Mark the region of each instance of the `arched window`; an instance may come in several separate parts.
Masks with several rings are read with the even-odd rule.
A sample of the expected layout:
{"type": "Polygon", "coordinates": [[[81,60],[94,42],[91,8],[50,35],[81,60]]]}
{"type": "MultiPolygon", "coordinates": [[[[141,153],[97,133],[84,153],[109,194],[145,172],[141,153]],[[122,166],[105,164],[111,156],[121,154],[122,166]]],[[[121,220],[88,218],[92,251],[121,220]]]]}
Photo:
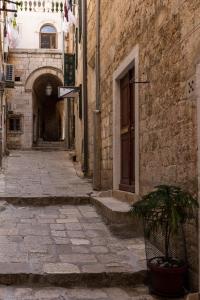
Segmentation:
{"type": "Polygon", "coordinates": [[[45,25],[41,27],[40,32],[40,48],[51,49],[56,49],[56,30],[54,26],[50,25],[45,25]]]}

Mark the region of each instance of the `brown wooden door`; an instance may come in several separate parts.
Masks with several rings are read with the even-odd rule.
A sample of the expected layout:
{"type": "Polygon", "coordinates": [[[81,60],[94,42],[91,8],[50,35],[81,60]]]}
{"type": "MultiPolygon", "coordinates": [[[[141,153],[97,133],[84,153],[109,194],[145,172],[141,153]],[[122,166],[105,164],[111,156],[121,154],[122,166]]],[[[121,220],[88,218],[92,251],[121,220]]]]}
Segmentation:
{"type": "Polygon", "coordinates": [[[134,84],[132,83],[134,80],[134,69],[131,69],[121,80],[120,84],[121,98],[121,176],[120,189],[131,192],[135,192],[135,99],[134,84]]]}

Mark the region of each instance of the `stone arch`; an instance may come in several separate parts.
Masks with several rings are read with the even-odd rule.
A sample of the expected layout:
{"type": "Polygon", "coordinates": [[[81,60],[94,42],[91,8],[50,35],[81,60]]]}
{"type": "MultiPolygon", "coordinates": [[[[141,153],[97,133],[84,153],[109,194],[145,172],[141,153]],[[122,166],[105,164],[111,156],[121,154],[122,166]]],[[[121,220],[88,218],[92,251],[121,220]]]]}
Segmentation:
{"type": "Polygon", "coordinates": [[[51,74],[59,78],[59,79],[63,84],[63,75],[62,70],[49,66],[45,66],[47,67],[42,67],[35,70],[30,74],[26,80],[25,85],[25,91],[27,92],[31,92],[35,81],[39,76],[47,74],[51,74]]]}
{"type": "Polygon", "coordinates": [[[57,23],[54,21],[56,20],[48,19],[47,20],[46,19],[44,23],[44,21],[39,22],[37,26],[36,33],[39,33],[41,28],[42,27],[47,24],[49,25],[53,25],[58,33],[59,31],[59,29],[57,23]]]}

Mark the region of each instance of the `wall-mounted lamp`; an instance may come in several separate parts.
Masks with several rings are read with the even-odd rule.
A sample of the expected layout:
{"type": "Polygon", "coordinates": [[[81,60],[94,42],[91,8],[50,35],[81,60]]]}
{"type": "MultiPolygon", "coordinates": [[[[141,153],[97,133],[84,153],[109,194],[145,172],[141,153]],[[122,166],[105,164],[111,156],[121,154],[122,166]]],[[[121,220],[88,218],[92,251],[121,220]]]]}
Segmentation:
{"type": "Polygon", "coordinates": [[[51,96],[53,89],[53,88],[49,82],[46,87],[45,92],[47,96],[51,96]]]}

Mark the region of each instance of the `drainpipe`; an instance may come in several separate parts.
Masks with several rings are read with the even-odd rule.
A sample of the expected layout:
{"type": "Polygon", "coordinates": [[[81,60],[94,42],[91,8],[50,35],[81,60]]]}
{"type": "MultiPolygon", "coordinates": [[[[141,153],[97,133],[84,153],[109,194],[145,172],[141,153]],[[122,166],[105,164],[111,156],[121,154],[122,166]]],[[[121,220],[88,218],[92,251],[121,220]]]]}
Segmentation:
{"type": "Polygon", "coordinates": [[[100,190],[101,188],[101,108],[100,87],[100,0],[96,0],[96,56],[95,60],[96,90],[96,106],[94,112],[94,156],[93,175],[93,186],[94,190],[100,190]]]}
{"type": "Polygon", "coordinates": [[[83,139],[83,146],[84,158],[83,169],[84,175],[88,175],[88,102],[87,83],[87,0],[82,0],[83,21],[83,119],[84,125],[83,123],[84,128],[83,139]]]}

